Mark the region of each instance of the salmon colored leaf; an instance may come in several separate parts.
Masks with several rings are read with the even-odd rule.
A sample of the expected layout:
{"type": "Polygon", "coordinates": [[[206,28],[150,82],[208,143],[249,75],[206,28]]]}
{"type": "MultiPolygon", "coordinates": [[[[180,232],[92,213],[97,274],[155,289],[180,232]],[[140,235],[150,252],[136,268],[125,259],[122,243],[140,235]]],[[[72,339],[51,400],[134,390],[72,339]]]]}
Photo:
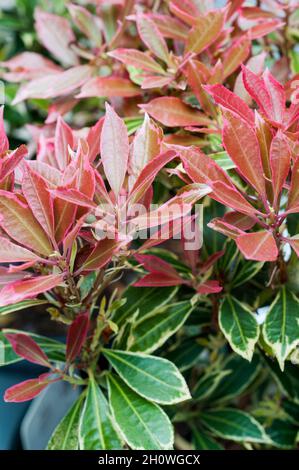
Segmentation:
{"type": "Polygon", "coordinates": [[[139,35],[141,39],[144,43],[154,55],[162,60],[167,63],[169,58],[169,54],[167,45],[163,37],[160,33],[155,23],[151,20],[149,16],[141,13],[138,13],[136,17],[137,28],[139,35]]]}
{"type": "Polygon", "coordinates": [[[198,17],[196,21],[196,25],[192,28],[188,35],[186,46],[186,52],[192,52],[196,54],[200,53],[209,47],[212,43],[216,41],[222,30],[224,25],[226,13],[225,10],[213,10],[215,11],[210,11],[206,14],[198,17]]]}
{"type": "Polygon", "coordinates": [[[109,56],[114,58],[118,60],[127,65],[135,67],[142,70],[157,73],[164,73],[164,69],[151,57],[147,54],[138,50],[134,49],[125,49],[120,48],[115,50],[108,53],[109,56]]]}
{"type": "Polygon", "coordinates": [[[274,194],[274,206],[275,208],[279,200],[280,195],[287,177],[290,170],[291,156],[290,150],[288,144],[281,131],[278,131],[272,141],[270,151],[270,162],[272,174],[272,183],[274,194]]]}
{"type": "Polygon", "coordinates": [[[0,263],[28,262],[34,262],[41,261],[41,258],[34,253],[23,247],[13,243],[8,239],[0,236],[0,263]]]}
{"type": "Polygon", "coordinates": [[[141,94],[140,88],[136,87],[130,80],[123,78],[110,76],[108,77],[96,77],[92,78],[85,83],[76,97],[78,98],[95,97],[105,97],[109,98],[114,97],[120,97],[127,98],[137,96],[141,94]]]}
{"type": "Polygon", "coordinates": [[[27,401],[32,399],[41,393],[53,380],[50,379],[50,374],[44,374],[36,379],[30,379],[17,384],[13,386],[6,390],[4,397],[4,402],[22,402],[27,401]]]}
{"type": "Polygon", "coordinates": [[[51,367],[49,360],[47,356],[40,347],[29,335],[20,333],[16,334],[6,333],[5,336],[11,344],[16,354],[22,357],[30,362],[41,365],[45,367],[51,367]]]}
{"type": "Polygon", "coordinates": [[[271,232],[267,231],[261,231],[254,233],[248,233],[240,235],[236,240],[237,246],[247,260],[248,259],[258,261],[276,261],[278,254],[278,250],[277,245],[273,236],[271,232]]]}

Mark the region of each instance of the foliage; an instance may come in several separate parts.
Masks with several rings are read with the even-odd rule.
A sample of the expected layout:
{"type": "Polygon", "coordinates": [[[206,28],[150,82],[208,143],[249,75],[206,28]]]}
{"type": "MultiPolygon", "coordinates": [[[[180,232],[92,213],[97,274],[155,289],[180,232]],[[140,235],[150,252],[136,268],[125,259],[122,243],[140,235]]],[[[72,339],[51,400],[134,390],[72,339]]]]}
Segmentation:
{"type": "Polygon", "coordinates": [[[30,2],[23,0],[2,12],[0,19],[1,64],[6,93],[5,120],[0,110],[0,316],[39,306],[48,312],[50,320],[62,324],[66,331],[66,344],[32,332],[4,328],[0,333],[0,366],[26,360],[46,368],[43,374],[10,387],[3,398],[10,403],[31,400],[56,381],[64,380],[81,389],[81,394],[54,431],[47,449],[213,449],[295,449],[298,442],[299,403],[298,380],[299,310],[298,283],[299,230],[298,85],[298,6],[296,1],[207,1],[131,1],[30,2]],[[8,30],[15,41],[13,50],[2,31],[8,30]],[[27,19],[17,33],[24,11],[27,19]]]}

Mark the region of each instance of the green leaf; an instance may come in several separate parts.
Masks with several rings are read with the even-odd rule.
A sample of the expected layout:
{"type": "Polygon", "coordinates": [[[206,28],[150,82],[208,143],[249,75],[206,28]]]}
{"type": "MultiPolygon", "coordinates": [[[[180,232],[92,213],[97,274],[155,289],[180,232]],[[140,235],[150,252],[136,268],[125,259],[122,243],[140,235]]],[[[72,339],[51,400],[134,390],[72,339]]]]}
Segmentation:
{"type": "Polygon", "coordinates": [[[26,334],[35,340],[35,341],[47,355],[51,361],[60,362],[65,362],[65,344],[49,338],[41,336],[36,334],[18,330],[12,329],[3,329],[0,333],[0,366],[3,366],[24,360],[15,353],[10,343],[4,335],[8,333],[16,334],[19,333],[26,334]]]}
{"type": "Polygon", "coordinates": [[[267,357],[263,357],[263,359],[269,368],[272,375],[278,384],[281,390],[291,399],[296,403],[299,404],[299,382],[298,367],[290,363],[285,364],[284,372],[282,372],[277,363],[267,357]]]}
{"type": "Polygon", "coordinates": [[[193,428],[192,431],[192,437],[193,445],[195,450],[224,450],[223,446],[222,446],[216,441],[212,438],[202,429],[193,428]]]}
{"type": "Polygon", "coordinates": [[[165,287],[161,288],[149,287],[142,288],[130,286],[124,292],[122,297],[126,299],[126,303],[114,312],[112,319],[120,328],[126,320],[129,319],[138,311],[140,312],[140,316],[144,317],[158,308],[168,303],[173,296],[174,296],[178,289],[177,287],[165,287]]]}
{"type": "Polygon", "coordinates": [[[48,443],[47,450],[78,450],[79,446],[78,432],[79,426],[79,422],[82,408],[83,404],[84,394],[82,394],[76,401],[55,429],[48,443]]]}
{"type": "Polygon", "coordinates": [[[174,363],[178,368],[181,372],[189,369],[200,361],[200,357],[203,353],[204,347],[198,343],[195,339],[191,339],[187,338],[186,340],[180,341],[179,345],[175,349],[170,351],[167,355],[167,359],[174,363]]]}
{"type": "Polygon", "coordinates": [[[218,163],[219,166],[221,167],[225,170],[229,170],[235,168],[236,166],[232,160],[230,158],[227,152],[223,151],[219,152],[218,152],[210,154],[208,156],[218,163]]]}
{"type": "Polygon", "coordinates": [[[132,351],[137,351],[151,353],[163,345],[175,332],[179,330],[186,321],[194,308],[190,301],[183,301],[160,309],[140,321],[137,320],[133,326],[127,344],[128,348],[132,351]]]}
{"type": "Polygon", "coordinates": [[[262,426],[250,415],[242,411],[231,408],[223,408],[200,413],[200,422],[212,432],[216,435],[222,438],[238,442],[254,442],[269,443],[269,439],[266,434],[262,426]]]}
{"type": "Polygon", "coordinates": [[[229,371],[223,370],[224,371],[216,370],[209,373],[204,374],[199,380],[196,385],[192,393],[192,397],[197,400],[200,401],[204,400],[210,396],[217,387],[221,380],[229,374],[229,371]]]}
{"type": "Polygon", "coordinates": [[[250,362],[235,354],[229,356],[228,360],[223,365],[224,370],[228,372],[229,374],[222,378],[208,400],[214,402],[218,401],[220,402],[227,401],[237,396],[242,395],[252,383],[257,376],[261,369],[260,367],[258,355],[254,355],[252,361],[250,362]]]}
{"type": "Polygon", "coordinates": [[[104,354],[110,363],[120,376],[126,383],[130,387],[137,393],[147,399],[162,404],[171,404],[178,403],[191,398],[187,385],[183,377],[175,365],[169,361],[165,359],[139,353],[134,353],[115,350],[103,350],[104,354]]]}
{"type": "Polygon", "coordinates": [[[113,424],[106,398],[98,385],[92,377],[89,382],[87,390],[87,396],[81,416],[79,427],[79,442],[81,450],[109,450],[122,449],[122,444],[113,424]]]}
{"type": "Polygon", "coordinates": [[[144,399],[133,391],[120,379],[109,374],[108,378],[110,405],[114,419],[124,439],[130,447],[135,450],[168,450],[173,448],[173,429],[168,417],[165,413],[159,406],[144,399]]]}
{"type": "Polygon", "coordinates": [[[274,446],[284,449],[293,449],[295,445],[298,431],[298,426],[296,426],[287,421],[279,419],[275,419],[268,428],[266,426],[266,431],[272,442],[274,446]]]}
{"type": "Polygon", "coordinates": [[[255,318],[251,311],[246,306],[230,295],[227,295],[220,308],[219,321],[220,328],[234,351],[247,360],[251,361],[253,354],[255,345],[259,336],[259,327],[255,318]]]}
{"type": "Polygon", "coordinates": [[[237,272],[234,276],[231,282],[231,287],[233,287],[234,288],[243,284],[255,276],[262,268],[264,264],[264,262],[259,262],[246,260],[243,265],[239,268],[237,272]]]}
{"type": "Polygon", "coordinates": [[[282,372],[284,369],[284,363],[288,356],[299,343],[299,301],[295,295],[282,287],[280,291],[271,305],[267,313],[266,319],[263,325],[263,336],[265,341],[271,348],[275,354],[282,372]]]}
{"type": "Polygon", "coordinates": [[[49,302],[45,300],[32,299],[28,299],[20,302],[2,307],[0,307],[0,316],[4,315],[32,307],[39,305],[48,304],[49,302]]]}

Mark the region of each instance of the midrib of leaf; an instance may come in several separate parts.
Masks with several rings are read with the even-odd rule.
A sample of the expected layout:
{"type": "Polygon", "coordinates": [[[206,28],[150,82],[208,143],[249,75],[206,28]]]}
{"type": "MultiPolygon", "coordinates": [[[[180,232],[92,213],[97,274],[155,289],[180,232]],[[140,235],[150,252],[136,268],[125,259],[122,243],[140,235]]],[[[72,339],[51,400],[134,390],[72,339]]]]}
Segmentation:
{"type": "MultiPolygon", "coordinates": [[[[249,437],[250,438],[247,433],[247,436],[243,436],[244,427],[240,425],[239,425],[235,422],[231,422],[222,417],[216,416],[218,417],[212,416],[209,418],[217,422],[225,424],[231,427],[233,425],[236,429],[241,431],[242,435],[242,437],[244,437],[244,441],[246,437],[249,437]]],[[[252,422],[251,418],[249,416],[248,418],[253,425],[257,428],[260,433],[261,433],[261,431],[256,424],[257,423],[252,422]]],[[[230,433],[227,435],[234,436],[234,434],[232,433],[230,433]]],[[[210,426],[212,427],[211,423],[210,426]]],[[[220,434],[224,435],[223,433],[220,434]]]]}
{"type": "Polygon", "coordinates": [[[36,188],[32,178],[30,174],[29,179],[30,177],[31,188],[34,192],[35,195],[38,201],[44,217],[46,224],[50,234],[53,235],[53,232],[51,224],[47,214],[44,208],[44,205],[39,193],[36,188]]]}
{"type": "MultiPolygon", "coordinates": [[[[170,385],[166,383],[162,380],[154,376],[132,364],[128,362],[124,359],[116,355],[116,356],[112,354],[112,356],[116,357],[119,361],[127,365],[133,369],[152,379],[152,378],[157,382],[162,384],[167,387],[171,389],[176,389],[174,390],[180,391],[180,388],[170,385]]],[[[109,351],[109,353],[108,356],[110,353],[109,351]]]]}
{"type": "MultiPolygon", "coordinates": [[[[236,322],[237,326],[239,330],[240,336],[244,345],[246,352],[246,339],[244,336],[237,314],[232,301],[229,295],[228,300],[228,301],[232,310],[234,318],[236,322]]],[[[233,325],[230,331],[232,332],[233,328],[233,325]]]]}
{"type": "Polygon", "coordinates": [[[282,356],[284,356],[286,348],[286,291],[284,286],[283,285],[281,293],[282,299],[282,322],[281,335],[281,339],[282,349],[281,347],[282,356]]]}
{"type": "MultiPolygon", "coordinates": [[[[203,29],[203,30],[200,36],[199,34],[198,40],[194,43],[196,44],[190,49],[193,50],[196,45],[196,49],[200,43],[205,36],[209,35],[210,32],[218,21],[219,19],[217,16],[216,18],[212,18],[209,24],[207,29],[203,29]]],[[[199,27],[195,27],[195,30],[198,31],[199,27]]],[[[216,34],[215,39],[216,41],[217,36],[216,34]]]]}
{"type": "Polygon", "coordinates": [[[109,380],[113,380],[112,381],[118,390],[121,395],[122,395],[124,399],[128,404],[129,406],[138,418],[144,427],[147,432],[150,436],[156,443],[160,448],[161,446],[161,444],[152,433],[140,415],[121,388],[113,378],[110,374],[109,380]]]}

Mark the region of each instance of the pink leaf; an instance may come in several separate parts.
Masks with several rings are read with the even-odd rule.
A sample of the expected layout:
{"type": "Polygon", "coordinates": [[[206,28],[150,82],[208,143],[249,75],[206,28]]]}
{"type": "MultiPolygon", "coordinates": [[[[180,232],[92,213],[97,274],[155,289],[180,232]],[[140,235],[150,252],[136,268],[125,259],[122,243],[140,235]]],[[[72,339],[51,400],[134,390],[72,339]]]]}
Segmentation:
{"type": "Polygon", "coordinates": [[[292,174],[290,190],[288,196],[288,204],[287,208],[288,212],[299,212],[299,159],[298,157],[294,163],[292,170],[292,174]]]}
{"type": "Polygon", "coordinates": [[[172,0],[169,5],[170,10],[173,14],[179,18],[187,24],[191,26],[195,25],[200,14],[200,12],[197,7],[195,3],[191,0],[172,0]]]}
{"type": "Polygon", "coordinates": [[[14,82],[19,82],[27,80],[31,80],[47,75],[61,71],[62,69],[57,65],[55,63],[39,54],[32,52],[23,52],[6,61],[1,63],[1,66],[8,68],[9,72],[4,73],[3,76],[7,81],[14,82]]]}
{"type": "Polygon", "coordinates": [[[94,209],[98,206],[92,200],[76,189],[72,188],[57,188],[56,190],[52,191],[53,196],[54,196],[68,202],[72,204],[91,209],[94,209]]]}
{"type": "Polygon", "coordinates": [[[169,59],[169,54],[166,42],[155,24],[148,15],[145,15],[139,12],[136,17],[137,28],[140,38],[153,54],[162,60],[167,63],[169,59]]]}
{"type": "Polygon", "coordinates": [[[74,138],[72,129],[71,129],[60,116],[57,121],[54,144],[55,148],[55,154],[59,167],[61,171],[65,170],[70,161],[69,148],[72,149],[74,148],[74,138]]]}
{"type": "Polygon", "coordinates": [[[273,204],[276,207],[282,190],[290,169],[291,157],[290,150],[285,138],[281,131],[278,131],[272,141],[270,151],[270,162],[272,173],[272,183],[274,194],[274,200],[273,204]]]}
{"type": "Polygon", "coordinates": [[[237,211],[248,215],[253,217],[256,213],[260,212],[252,206],[247,201],[237,190],[235,187],[229,186],[221,181],[211,182],[210,185],[213,191],[211,195],[214,199],[231,208],[237,211]]]}
{"type": "Polygon", "coordinates": [[[175,18],[168,15],[164,15],[156,13],[153,13],[149,15],[154,22],[160,32],[164,38],[169,38],[184,41],[188,38],[188,28],[180,21],[175,18]]]}
{"type": "Polygon", "coordinates": [[[170,150],[157,156],[157,157],[151,160],[143,169],[139,175],[129,195],[128,200],[128,204],[133,204],[138,203],[143,196],[149,188],[153,182],[157,174],[168,162],[172,160],[177,156],[176,152],[170,150]]]}
{"type": "Polygon", "coordinates": [[[123,121],[106,102],[106,113],[101,136],[101,157],[105,173],[109,183],[116,197],[118,196],[123,184],[127,168],[129,152],[129,144],[126,127],[123,121]]]}
{"type": "Polygon", "coordinates": [[[46,181],[42,177],[32,170],[30,166],[27,166],[24,172],[22,186],[23,193],[27,200],[28,204],[41,226],[51,239],[54,239],[54,214],[53,203],[46,181]]]}
{"type": "Polygon", "coordinates": [[[125,64],[147,71],[157,73],[164,73],[163,68],[151,57],[147,54],[138,50],[134,49],[116,49],[116,50],[109,52],[108,55],[120,61],[125,64]]]}
{"type": "Polygon", "coordinates": [[[235,239],[239,236],[245,233],[244,232],[244,231],[240,229],[236,226],[224,220],[224,218],[215,218],[208,223],[208,227],[230,238],[235,239]]]}
{"type": "Polygon", "coordinates": [[[22,85],[19,89],[14,99],[12,104],[17,104],[26,99],[31,98],[47,99],[50,98],[57,97],[69,94],[84,84],[91,76],[93,69],[90,65],[86,65],[73,67],[65,71],[38,78],[22,85]]]}
{"type": "Polygon", "coordinates": [[[4,112],[4,106],[1,106],[0,109],[0,155],[6,152],[9,148],[9,144],[7,136],[5,131],[4,124],[3,114],[4,112]]]}
{"type": "Polygon", "coordinates": [[[206,126],[212,123],[204,114],[197,110],[188,106],[182,101],[179,98],[166,96],[153,99],[147,104],[140,105],[141,108],[164,125],[170,127],[199,125],[206,126]]]}
{"type": "Polygon", "coordinates": [[[0,175],[0,180],[1,182],[11,174],[28,153],[27,147],[24,145],[22,145],[12,152],[6,155],[1,161],[2,165],[0,175]]]}
{"type": "Polygon", "coordinates": [[[106,238],[99,241],[94,249],[88,257],[83,264],[82,270],[87,271],[93,271],[101,268],[107,264],[111,259],[114,254],[119,250],[123,243],[116,239],[110,239],[106,238]]]}
{"type": "Polygon", "coordinates": [[[299,257],[299,235],[296,235],[292,237],[287,239],[288,242],[292,248],[295,252],[298,257],[299,257]]]}
{"type": "Polygon", "coordinates": [[[96,124],[92,127],[90,128],[86,139],[89,149],[89,159],[91,163],[93,162],[100,153],[100,146],[102,129],[104,121],[104,118],[100,118],[96,124]]]}
{"type": "Polygon", "coordinates": [[[61,16],[52,14],[36,9],[35,12],[35,25],[39,39],[44,46],[61,62],[65,65],[69,66],[78,64],[78,59],[76,55],[70,47],[70,43],[75,42],[75,37],[68,21],[61,16]]]}
{"type": "Polygon", "coordinates": [[[205,86],[204,88],[211,94],[214,99],[216,103],[222,105],[226,109],[232,111],[237,114],[246,121],[249,125],[254,126],[254,113],[243,100],[222,85],[214,85],[212,86],[205,86]]]}
{"type": "Polygon", "coordinates": [[[195,26],[191,30],[188,35],[186,46],[186,52],[192,52],[198,54],[202,52],[210,46],[214,42],[215,42],[222,31],[224,25],[226,14],[226,10],[213,10],[203,15],[198,16],[195,26]]]}
{"type": "Polygon", "coordinates": [[[85,83],[76,97],[78,98],[95,97],[105,97],[109,98],[116,97],[123,97],[125,98],[137,96],[141,94],[140,88],[136,86],[128,79],[117,77],[110,76],[108,77],[96,77],[92,78],[85,83]]]}
{"type": "Polygon", "coordinates": [[[245,231],[250,229],[256,224],[256,220],[255,220],[248,216],[234,211],[230,211],[225,214],[223,218],[224,221],[233,225],[240,229],[245,231]]]}
{"type": "Polygon", "coordinates": [[[0,224],[10,237],[22,244],[43,255],[48,256],[52,253],[53,249],[51,244],[46,234],[35,218],[32,212],[28,206],[19,201],[16,195],[6,191],[0,190],[0,224]]]}
{"type": "MultiPolygon", "coordinates": [[[[266,55],[266,52],[262,52],[257,55],[250,58],[247,62],[246,67],[253,72],[259,75],[263,72],[266,55]]],[[[242,73],[241,71],[235,81],[234,88],[234,93],[238,95],[242,99],[250,106],[252,99],[246,90],[243,83],[242,77],[242,73]]]]}
{"type": "Polygon", "coordinates": [[[141,264],[142,264],[145,269],[150,272],[160,272],[161,274],[165,274],[174,278],[177,279],[181,280],[181,278],[179,274],[173,266],[169,263],[165,261],[157,256],[153,255],[144,255],[138,254],[136,255],[135,256],[136,260],[141,264]]]}
{"type": "Polygon", "coordinates": [[[263,175],[263,170],[260,152],[259,144],[253,128],[234,113],[228,110],[224,110],[223,144],[230,157],[237,167],[242,176],[256,189],[259,194],[265,197],[265,181],[263,175]]]}
{"type": "Polygon", "coordinates": [[[22,357],[30,362],[41,365],[47,367],[51,367],[49,360],[47,356],[36,342],[28,335],[20,333],[16,334],[11,334],[7,333],[5,336],[11,344],[16,354],[22,357]]]}
{"type": "Polygon", "coordinates": [[[68,364],[74,361],[76,357],[80,354],[82,347],[86,339],[89,327],[89,318],[88,313],[82,313],[84,314],[79,314],[69,327],[67,336],[66,351],[66,357],[68,364]]]}
{"type": "Polygon", "coordinates": [[[223,63],[223,79],[228,77],[240,67],[242,63],[246,60],[250,53],[251,43],[250,39],[245,35],[237,40],[227,51],[224,56],[223,63]]]}
{"type": "Polygon", "coordinates": [[[42,259],[32,252],[27,249],[23,247],[13,243],[8,239],[0,236],[0,263],[4,263],[25,262],[32,261],[36,262],[42,259]]]}
{"type": "Polygon", "coordinates": [[[254,233],[248,233],[240,235],[236,240],[237,246],[247,260],[248,259],[258,261],[276,261],[278,254],[278,250],[277,245],[273,236],[271,232],[267,231],[261,231],[254,233]]]}
{"type": "Polygon", "coordinates": [[[35,297],[39,294],[43,292],[47,291],[58,285],[62,283],[64,275],[58,274],[60,275],[54,274],[56,275],[49,275],[41,276],[27,280],[21,281],[17,281],[11,284],[5,286],[0,292],[0,306],[8,305],[19,302],[26,299],[35,297]]]}
{"type": "Polygon", "coordinates": [[[54,382],[49,378],[51,374],[42,374],[39,378],[35,379],[30,379],[22,382],[13,386],[6,390],[4,397],[4,402],[22,402],[27,401],[32,399],[38,395],[47,387],[49,383],[54,382]]]}

